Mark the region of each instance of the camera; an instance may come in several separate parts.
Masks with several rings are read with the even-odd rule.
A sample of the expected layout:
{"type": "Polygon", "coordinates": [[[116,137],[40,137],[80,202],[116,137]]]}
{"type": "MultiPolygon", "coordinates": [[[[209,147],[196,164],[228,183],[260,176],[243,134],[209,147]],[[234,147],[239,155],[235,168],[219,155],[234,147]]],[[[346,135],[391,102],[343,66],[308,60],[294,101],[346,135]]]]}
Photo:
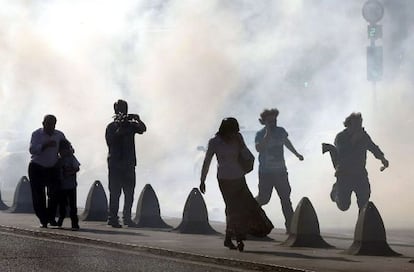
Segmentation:
{"type": "Polygon", "coordinates": [[[126,114],[121,112],[114,115],[114,121],[119,123],[132,122],[139,122],[140,120],[140,118],[138,114],[126,114]]]}

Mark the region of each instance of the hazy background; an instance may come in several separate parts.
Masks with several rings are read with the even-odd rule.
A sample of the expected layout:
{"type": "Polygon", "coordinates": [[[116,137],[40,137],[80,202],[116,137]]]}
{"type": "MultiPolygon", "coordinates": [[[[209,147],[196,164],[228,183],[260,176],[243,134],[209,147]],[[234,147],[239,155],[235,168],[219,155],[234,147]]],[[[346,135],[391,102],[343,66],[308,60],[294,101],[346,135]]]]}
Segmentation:
{"type": "MultiPolygon", "coordinates": [[[[106,146],[104,136],[106,126],[112,119],[114,101],[120,98],[128,100],[130,113],[139,113],[149,129],[146,134],[136,137],[138,161],[137,172],[136,201],[145,184],[150,183],[158,195],[162,216],[181,217],[186,198],[193,187],[198,187],[200,166],[203,154],[195,148],[205,144],[216,131],[223,117],[235,116],[244,128],[246,141],[254,148],[254,132],[262,127],[257,120],[263,108],[276,107],[280,110],[279,125],[285,127],[294,146],[306,159],[300,163],[287,149],[285,154],[292,188],[292,200],[294,208],[303,196],[309,197],[317,212],[322,230],[335,227],[354,228],[358,209],[353,195],[351,210],[341,213],[328,196],[335,176],[328,155],[321,155],[321,142],[333,142],[336,133],[343,129],[342,120],[353,111],[362,112],[366,129],[385,153],[391,168],[379,173],[380,162],[368,155],[368,168],[372,191],[371,199],[377,206],[387,228],[412,228],[414,224],[412,213],[414,185],[413,153],[414,59],[413,49],[414,3],[409,0],[384,0],[383,39],[376,43],[384,46],[384,77],[374,91],[371,83],[366,80],[367,23],[360,12],[365,1],[299,0],[279,0],[251,1],[243,0],[97,1],[64,0],[34,1],[0,1],[0,180],[2,199],[10,205],[16,184],[21,176],[26,175],[29,156],[28,149],[31,132],[40,127],[43,116],[50,112],[58,117],[57,129],[62,130],[75,147],[77,157],[82,164],[78,179],[78,207],[84,207],[87,194],[94,180],[101,180],[107,192],[106,146]]],[[[210,219],[224,221],[224,206],[215,176],[217,172],[213,163],[208,174],[206,201],[210,219]]],[[[276,192],[265,208],[276,227],[282,228],[284,221],[276,192]]],[[[249,187],[255,196],[257,192],[257,164],[255,172],[247,176],[249,187]]]]}

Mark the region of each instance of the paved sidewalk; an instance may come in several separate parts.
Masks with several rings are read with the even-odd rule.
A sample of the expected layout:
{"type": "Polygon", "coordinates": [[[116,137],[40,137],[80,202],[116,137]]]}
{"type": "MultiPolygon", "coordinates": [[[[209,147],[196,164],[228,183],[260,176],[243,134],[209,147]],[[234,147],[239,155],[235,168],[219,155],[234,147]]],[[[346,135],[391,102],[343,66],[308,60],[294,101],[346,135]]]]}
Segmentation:
{"type": "MultiPolygon", "coordinates": [[[[181,234],[167,230],[128,228],[117,229],[107,226],[106,222],[80,222],[81,231],[70,231],[70,219],[66,219],[62,229],[53,228],[41,229],[37,219],[34,214],[15,214],[0,212],[0,231],[36,236],[111,247],[117,247],[123,249],[143,251],[155,254],[198,261],[229,265],[259,271],[391,271],[395,272],[402,271],[414,271],[414,263],[408,262],[414,258],[414,242],[413,237],[404,238],[404,234],[397,231],[392,233],[397,239],[387,238],[392,249],[404,255],[400,257],[386,257],[354,256],[343,253],[352,243],[352,235],[322,234],[325,240],[336,248],[332,249],[293,248],[280,245],[287,237],[282,230],[275,230],[269,235],[269,239],[263,241],[251,240],[245,242],[245,249],[243,253],[223,247],[223,235],[199,235],[181,234]]],[[[224,232],[224,224],[210,222],[214,229],[222,233],[224,232]]],[[[175,219],[164,219],[167,223],[176,227],[180,222],[175,219]]]]}

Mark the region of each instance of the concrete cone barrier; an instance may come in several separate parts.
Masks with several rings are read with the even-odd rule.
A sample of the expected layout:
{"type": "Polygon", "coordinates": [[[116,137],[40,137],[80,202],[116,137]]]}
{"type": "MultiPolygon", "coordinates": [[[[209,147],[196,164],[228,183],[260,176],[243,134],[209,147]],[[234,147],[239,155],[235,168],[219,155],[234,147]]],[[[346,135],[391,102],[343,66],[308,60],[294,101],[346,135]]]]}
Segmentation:
{"type": "Polygon", "coordinates": [[[193,188],[188,197],[185,204],[183,214],[183,218],[181,223],[173,230],[181,233],[196,234],[218,234],[210,225],[208,219],[208,214],[205,202],[200,192],[197,188],[193,188]]]}
{"type": "Polygon", "coordinates": [[[1,195],[1,191],[0,193],[0,210],[6,210],[10,208],[2,201],[1,195]]]}
{"type": "Polygon", "coordinates": [[[160,209],[159,202],[154,190],[150,184],[146,184],[143,189],[140,195],[137,206],[136,212],[136,216],[133,220],[137,225],[137,227],[162,228],[173,228],[164,222],[160,215],[160,209]]]}
{"type": "Polygon", "coordinates": [[[14,213],[34,213],[32,197],[30,182],[26,176],[23,176],[20,180],[16,187],[12,206],[7,210],[7,212],[14,213]]]}
{"type": "Polygon", "coordinates": [[[355,255],[384,256],[396,256],[401,255],[390,248],[386,240],[386,235],[384,225],[381,217],[376,207],[372,202],[368,202],[359,214],[354,234],[354,241],[350,248],[347,251],[348,254],[355,255]]]}
{"type": "Polygon", "coordinates": [[[310,201],[307,197],[304,197],[299,203],[294,213],[291,224],[290,229],[290,233],[288,239],[282,244],[291,247],[299,247],[322,248],[334,248],[330,245],[321,237],[318,219],[315,211],[310,201]]]}
{"type": "Polygon", "coordinates": [[[85,205],[85,209],[83,213],[80,217],[83,221],[107,221],[108,217],[108,200],[105,193],[104,189],[100,181],[96,180],[92,185],[89,191],[85,205]]]}

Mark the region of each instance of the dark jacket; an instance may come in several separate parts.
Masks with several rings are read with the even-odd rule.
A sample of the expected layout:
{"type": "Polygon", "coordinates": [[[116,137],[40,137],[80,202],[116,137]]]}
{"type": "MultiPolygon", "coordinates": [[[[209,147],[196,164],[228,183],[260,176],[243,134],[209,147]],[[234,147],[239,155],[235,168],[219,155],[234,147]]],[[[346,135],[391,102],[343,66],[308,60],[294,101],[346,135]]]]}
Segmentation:
{"type": "Polygon", "coordinates": [[[108,164],[111,168],[111,166],[126,166],[124,167],[136,166],[135,138],[134,137],[136,133],[143,134],[146,130],[145,124],[141,121],[136,122],[134,121],[117,122],[113,121],[107,126],[105,136],[107,145],[109,150],[108,155],[108,164]]]}

